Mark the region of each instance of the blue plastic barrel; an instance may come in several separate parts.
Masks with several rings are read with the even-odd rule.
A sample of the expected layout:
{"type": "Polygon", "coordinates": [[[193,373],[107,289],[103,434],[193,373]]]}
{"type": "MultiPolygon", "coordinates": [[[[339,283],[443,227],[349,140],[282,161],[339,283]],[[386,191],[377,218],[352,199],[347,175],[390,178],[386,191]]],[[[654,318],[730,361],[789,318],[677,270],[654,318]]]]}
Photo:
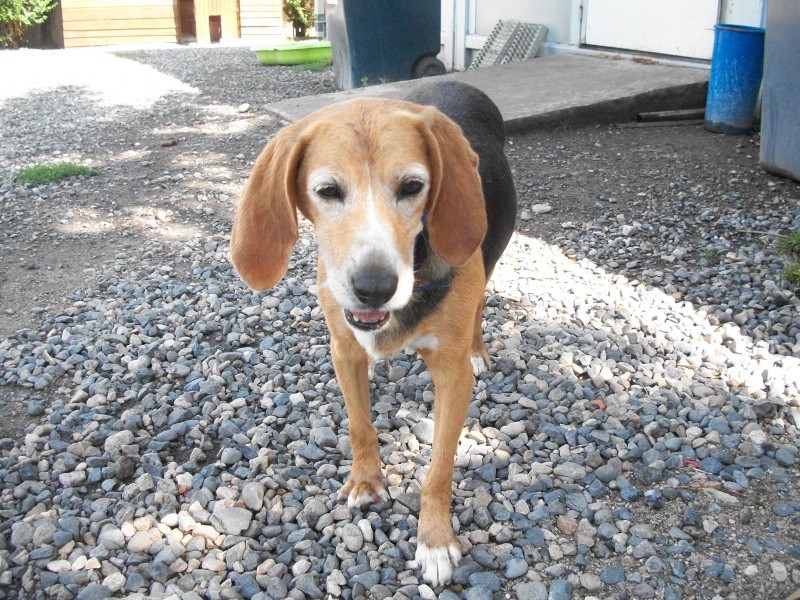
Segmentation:
{"type": "Polygon", "coordinates": [[[765,32],[764,28],[735,25],[716,25],[705,117],[705,128],[711,131],[728,134],[744,134],[752,130],[763,69],[764,41],[765,32]]]}

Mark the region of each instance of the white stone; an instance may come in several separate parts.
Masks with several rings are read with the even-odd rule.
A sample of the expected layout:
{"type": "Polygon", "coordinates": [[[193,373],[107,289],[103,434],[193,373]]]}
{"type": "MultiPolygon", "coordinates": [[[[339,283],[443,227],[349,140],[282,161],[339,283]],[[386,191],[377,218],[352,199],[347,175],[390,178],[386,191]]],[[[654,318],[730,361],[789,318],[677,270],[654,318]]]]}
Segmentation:
{"type": "Polygon", "coordinates": [[[751,564],[744,569],[744,575],[749,578],[755,577],[758,574],[759,570],[757,566],[752,564],[751,564]]]}
{"type": "Polygon", "coordinates": [[[565,462],[557,465],[553,470],[554,474],[560,477],[565,477],[573,479],[580,479],[586,475],[586,468],[583,466],[573,462],[565,462]]]}
{"type": "Polygon", "coordinates": [[[133,432],[123,428],[123,430],[107,437],[106,442],[103,446],[106,452],[118,452],[122,446],[128,446],[132,444],[134,440],[133,432]]]}
{"type": "Polygon", "coordinates": [[[102,580],[102,585],[108,588],[112,593],[116,592],[124,588],[126,581],[126,576],[119,572],[115,572],[110,574],[102,580]]]}
{"type": "Polygon", "coordinates": [[[788,577],[788,572],[786,566],[782,563],[778,561],[771,561],[770,564],[774,579],[779,583],[782,583],[786,581],[788,577]]]}

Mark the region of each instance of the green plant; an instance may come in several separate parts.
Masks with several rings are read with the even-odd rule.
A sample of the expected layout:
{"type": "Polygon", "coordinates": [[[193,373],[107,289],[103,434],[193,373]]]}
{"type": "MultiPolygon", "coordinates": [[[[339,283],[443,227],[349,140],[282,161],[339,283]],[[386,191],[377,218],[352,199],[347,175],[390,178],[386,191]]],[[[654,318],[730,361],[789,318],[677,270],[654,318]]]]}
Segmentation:
{"type": "Polygon", "coordinates": [[[377,83],[371,83],[369,76],[362,76],[360,80],[361,87],[368,87],[368,86],[384,84],[388,83],[389,81],[388,77],[379,77],[377,83]]]}
{"type": "Polygon", "coordinates": [[[303,64],[297,66],[298,70],[313,71],[311,72],[321,71],[325,69],[331,65],[331,61],[318,61],[320,62],[315,62],[303,64]]]}
{"type": "Polygon", "coordinates": [[[779,253],[789,258],[784,264],[783,277],[788,281],[794,285],[800,285],[800,231],[795,231],[781,237],[776,240],[776,247],[779,253]]]}
{"type": "Polygon", "coordinates": [[[22,39],[27,29],[34,25],[43,23],[56,5],[56,0],[0,0],[0,47],[15,47],[22,39]]]}
{"type": "Polygon", "coordinates": [[[301,38],[306,37],[306,30],[314,24],[314,4],[313,0],[283,0],[283,12],[284,18],[292,24],[294,31],[294,36],[301,38]]]}
{"type": "Polygon", "coordinates": [[[707,260],[711,260],[715,258],[717,254],[717,253],[714,249],[710,248],[704,248],[700,253],[701,257],[707,260]]]}
{"type": "Polygon", "coordinates": [[[15,178],[22,182],[34,185],[38,185],[44,183],[48,183],[76,176],[90,176],[94,174],[91,168],[82,165],[78,165],[71,163],[61,163],[52,166],[44,165],[36,165],[32,167],[22,169],[16,173],[15,178]]]}
{"type": "Polygon", "coordinates": [[[778,252],[784,255],[795,255],[800,256],[800,231],[796,231],[777,239],[776,244],[778,252]]]}
{"type": "Polygon", "coordinates": [[[800,262],[789,261],[784,264],[783,277],[789,282],[794,285],[800,285],[800,262]]]}

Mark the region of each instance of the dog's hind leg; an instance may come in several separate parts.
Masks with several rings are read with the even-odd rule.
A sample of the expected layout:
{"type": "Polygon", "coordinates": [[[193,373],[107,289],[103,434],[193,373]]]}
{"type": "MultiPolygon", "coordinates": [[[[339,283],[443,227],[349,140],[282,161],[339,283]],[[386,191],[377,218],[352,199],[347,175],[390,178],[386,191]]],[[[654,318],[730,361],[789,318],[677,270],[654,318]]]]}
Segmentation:
{"type": "Polygon", "coordinates": [[[474,317],[473,334],[471,346],[470,359],[472,366],[473,374],[477,377],[488,369],[490,362],[489,355],[483,340],[482,321],[483,323],[483,311],[485,307],[485,299],[479,303],[474,317]]]}
{"type": "Polygon", "coordinates": [[[355,507],[375,502],[385,501],[388,497],[384,487],[378,448],[377,433],[371,421],[368,372],[370,362],[366,353],[351,335],[343,340],[332,336],[331,349],[334,366],[339,384],[342,390],[349,421],[349,432],[353,456],[351,471],[346,483],[339,492],[339,499],[347,499],[348,506],[355,507]]]}

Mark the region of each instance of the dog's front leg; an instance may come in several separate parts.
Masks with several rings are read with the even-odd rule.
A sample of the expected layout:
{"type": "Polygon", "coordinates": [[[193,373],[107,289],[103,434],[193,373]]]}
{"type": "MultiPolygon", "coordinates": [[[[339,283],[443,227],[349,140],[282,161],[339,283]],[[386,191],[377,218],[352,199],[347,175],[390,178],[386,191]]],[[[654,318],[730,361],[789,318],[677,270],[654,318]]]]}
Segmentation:
{"type": "Polygon", "coordinates": [[[434,408],[434,440],[430,471],[423,485],[418,530],[418,545],[415,558],[425,580],[435,586],[449,582],[462,554],[450,523],[450,509],[452,497],[452,472],[455,452],[471,399],[473,384],[473,371],[469,356],[466,351],[456,356],[440,352],[424,352],[423,357],[432,374],[436,392],[434,408]]]}
{"type": "Polygon", "coordinates": [[[374,502],[379,502],[387,498],[383,482],[378,446],[377,434],[371,419],[368,372],[368,357],[364,350],[351,335],[347,339],[332,338],[331,350],[334,366],[339,384],[342,390],[349,421],[349,429],[353,458],[350,476],[339,492],[339,499],[347,498],[348,506],[355,507],[374,502]]]}

